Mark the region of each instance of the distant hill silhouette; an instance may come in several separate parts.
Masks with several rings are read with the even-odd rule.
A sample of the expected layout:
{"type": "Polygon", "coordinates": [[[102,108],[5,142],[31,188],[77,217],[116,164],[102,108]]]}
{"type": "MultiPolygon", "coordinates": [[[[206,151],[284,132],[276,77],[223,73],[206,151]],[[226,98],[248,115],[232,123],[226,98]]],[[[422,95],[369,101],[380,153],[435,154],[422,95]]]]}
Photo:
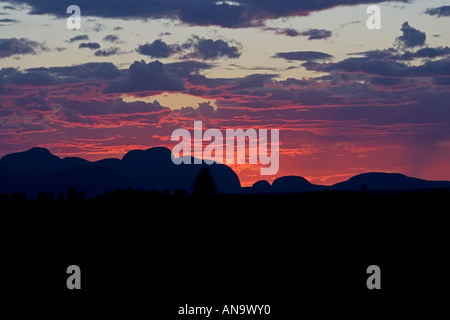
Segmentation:
{"type": "Polygon", "coordinates": [[[271,191],[271,185],[268,181],[264,180],[261,180],[253,184],[251,188],[248,188],[254,192],[265,193],[270,193],[271,191]]]}
{"type": "Polygon", "coordinates": [[[431,181],[414,178],[398,173],[391,173],[373,172],[371,173],[366,173],[357,175],[346,181],[338,183],[332,186],[332,190],[360,190],[363,188],[367,190],[414,190],[429,189],[450,188],[450,181],[431,181]]]}
{"type": "Polygon", "coordinates": [[[324,188],[321,186],[312,184],[306,179],[302,177],[298,176],[284,176],[274,180],[272,184],[272,188],[274,192],[295,192],[318,191],[324,188]]]}
{"type": "MultiPolygon", "coordinates": [[[[77,157],[59,158],[43,148],[33,148],[27,151],[7,155],[0,159],[0,193],[11,193],[18,191],[25,193],[31,198],[35,198],[40,192],[52,192],[56,195],[62,192],[65,193],[72,186],[85,191],[88,198],[112,190],[129,188],[145,190],[169,191],[184,190],[191,194],[196,176],[206,164],[186,164],[174,165],[171,159],[171,151],[166,148],[158,147],[145,150],[134,150],[129,152],[121,159],[107,159],[91,162],[77,157]]],[[[234,171],[225,165],[217,164],[208,166],[218,192],[229,193],[237,193],[240,189],[240,181],[234,171]]]]}
{"type": "Polygon", "coordinates": [[[286,176],[275,179],[271,186],[267,181],[263,180],[257,182],[246,192],[273,193],[286,193],[305,192],[329,190],[342,191],[360,191],[360,190],[375,191],[419,190],[450,188],[450,181],[431,181],[414,178],[398,173],[393,173],[374,172],[370,173],[365,173],[357,175],[345,181],[335,184],[331,186],[317,185],[311,183],[303,177],[295,176],[286,176]]]}
{"type": "Polygon", "coordinates": [[[20,173],[34,177],[37,177],[45,173],[51,172],[56,170],[62,167],[61,159],[58,157],[50,153],[48,149],[36,147],[26,151],[17,153],[9,154],[3,157],[0,161],[0,166],[8,169],[14,172],[20,173]]]}
{"type": "MultiPolygon", "coordinates": [[[[43,148],[33,148],[27,151],[7,155],[0,159],[0,193],[11,194],[16,191],[24,193],[31,198],[36,198],[41,192],[52,193],[56,196],[61,193],[66,194],[69,188],[73,186],[80,190],[85,192],[86,197],[93,197],[117,189],[153,190],[174,192],[184,190],[188,193],[193,193],[195,179],[206,164],[188,164],[174,165],[171,159],[171,150],[161,147],[157,147],[144,150],[133,150],[124,155],[122,159],[107,159],[91,162],[81,158],[73,157],[59,158],[43,148]]],[[[272,184],[264,180],[258,181],[250,188],[241,188],[239,178],[231,168],[222,164],[213,164],[208,167],[216,189],[217,193],[287,193],[310,192],[327,190],[334,191],[357,191],[361,190],[374,191],[415,190],[450,188],[450,181],[430,181],[409,177],[402,174],[376,172],[359,174],[347,180],[331,186],[316,185],[299,176],[286,176],[275,179],[272,184]]]]}

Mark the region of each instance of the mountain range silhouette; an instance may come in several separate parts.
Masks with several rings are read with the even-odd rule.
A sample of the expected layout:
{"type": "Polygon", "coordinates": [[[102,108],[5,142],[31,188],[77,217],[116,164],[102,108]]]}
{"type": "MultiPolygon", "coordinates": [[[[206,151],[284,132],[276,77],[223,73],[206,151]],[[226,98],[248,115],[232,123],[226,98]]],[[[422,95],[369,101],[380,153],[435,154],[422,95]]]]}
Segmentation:
{"type": "Polygon", "coordinates": [[[77,157],[70,157],[60,158],[52,154],[47,149],[36,147],[27,151],[9,154],[0,159],[0,193],[7,194],[19,191],[34,199],[40,192],[51,192],[55,194],[66,193],[71,186],[84,191],[87,197],[94,197],[100,194],[117,189],[153,190],[174,192],[178,190],[184,190],[188,193],[192,193],[195,179],[203,167],[208,166],[218,193],[232,194],[239,193],[285,193],[306,192],[328,190],[345,191],[368,190],[372,191],[381,190],[414,190],[450,188],[450,181],[431,181],[408,177],[402,174],[394,173],[366,173],[354,176],[348,180],[330,186],[316,185],[299,176],[286,176],[275,179],[272,184],[264,180],[256,182],[252,187],[242,188],[237,174],[228,166],[221,164],[186,164],[174,165],[171,159],[171,151],[163,147],[156,147],[145,150],[133,150],[125,154],[122,159],[105,159],[91,162],[77,157]]]}
{"type": "Polygon", "coordinates": [[[373,191],[385,191],[418,190],[450,188],[450,181],[430,181],[411,177],[398,173],[371,172],[356,175],[345,181],[329,186],[312,184],[304,178],[297,176],[286,176],[278,178],[273,181],[272,185],[264,180],[256,182],[252,187],[254,191],[262,193],[278,193],[301,192],[311,192],[328,190],[333,191],[358,191],[362,190],[373,191]]]}
{"type": "MultiPolygon", "coordinates": [[[[200,164],[186,164],[174,165],[171,159],[171,152],[168,148],[157,147],[146,150],[133,150],[125,154],[122,159],[107,159],[91,162],[81,158],[73,157],[60,158],[52,154],[46,149],[36,147],[24,152],[9,154],[0,159],[0,193],[11,193],[17,191],[23,192],[32,198],[43,192],[51,192],[55,194],[64,193],[73,185],[80,190],[84,190],[87,197],[93,197],[103,193],[117,189],[127,189],[168,191],[183,190],[191,194],[195,178],[203,167],[208,165],[204,163],[200,164]]],[[[218,192],[229,193],[239,192],[241,185],[238,177],[232,169],[222,164],[214,164],[208,166],[218,192]]]]}

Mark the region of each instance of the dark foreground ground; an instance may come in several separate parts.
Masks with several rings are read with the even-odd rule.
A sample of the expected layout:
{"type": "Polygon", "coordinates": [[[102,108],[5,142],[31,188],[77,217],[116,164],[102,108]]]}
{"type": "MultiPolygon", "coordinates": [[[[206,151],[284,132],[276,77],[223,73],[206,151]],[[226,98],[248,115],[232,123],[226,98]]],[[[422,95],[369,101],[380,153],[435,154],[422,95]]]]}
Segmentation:
{"type": "Polygon", "coordinates": [[[322,192],[285,195],[253,195],[201,197],[125,191],[110,193],[94,199],[83,200],[75,195],[70,199],[51,199],[44,196],[33,202],[26,201],[19,196],[1,196],[2,253],[2,310],[12,309],[17,318],[40,315],[52,319],[80,318],[167,319],[205,319],[205,315],[178,315],[179,306],[208,306],[214,309],[211,319],[320,319],[331,318],[372,319],[413,316],[428,319],[441,312],[448,313],[449,233],[448,215],[449,191],[438,190],[429,192],[369,193],[322,192]],[[270,305],[270,315],[222,315],[224,305],[270,305]],[[66,268],[77,264],[81,270],[81,290],[68,290],[66,268]],[[381,290],[368,290],[366,268],[377,264],[381,270],[381,290]]]}

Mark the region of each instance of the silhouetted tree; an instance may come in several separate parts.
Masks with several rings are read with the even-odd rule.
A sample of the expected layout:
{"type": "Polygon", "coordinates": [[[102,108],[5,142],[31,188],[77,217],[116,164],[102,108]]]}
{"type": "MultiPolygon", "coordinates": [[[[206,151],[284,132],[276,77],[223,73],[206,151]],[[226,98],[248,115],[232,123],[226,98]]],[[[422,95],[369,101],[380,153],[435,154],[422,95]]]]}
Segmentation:
{"type": "Polygon", "coordinates": [[[15,191],[11,196],[11,200],[15,202],[19,202],[23,203],[27,202],[27,195],[24,193],[19,192],[21,191],[15,191]]]}
{"type": "Polygon", "coordinates": [[[365,194],[367,191],[367,184],[365,183],[363,184],[362,184],[360,192],[363,194],[365,194]]]}
{"type": "Polygon", "coordinates": [[[195,180],[194,186],[193,193],[196,196],[212,196],[216,194],[216,189],[213,178],[212,177],[208,168],[207,167],[203,167],[200,171],[195,180]]]}
{"type": "Polygon", "coordinates": [[[41,192],[38,194],[37,201],[42,202],[50,202],[54,200],[54,194],[51,192],[41,192]]]}
{"type": "Polygon", "coordinates": [[[75,186],[71,186],[68,191],[67,195],[67,199],[73,201],[77,201],[84,200],[85,191],[79,191],[75,186]]]}
{"type": "Polygon", "coordinates": [[[187,193],[185,189],[175,189],[174,191],[174,195],[179,197],[183,197],[187,196],[187,193]]]}
{"type": "Polygon", "coordinates": [[[62,192],[58,193],[60,194],[55,198],[55,200],[60,202],[63,201],[64,201],[64,196],[62,192]]]}

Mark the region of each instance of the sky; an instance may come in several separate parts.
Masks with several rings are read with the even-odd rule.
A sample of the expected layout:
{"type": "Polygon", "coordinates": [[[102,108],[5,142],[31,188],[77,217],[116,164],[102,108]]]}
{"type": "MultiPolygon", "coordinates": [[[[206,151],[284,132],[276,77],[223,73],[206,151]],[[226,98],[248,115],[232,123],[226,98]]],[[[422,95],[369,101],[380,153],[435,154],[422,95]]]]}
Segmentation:
{"type": "Polygon", "coordinates": [[[290,1],[249,0],[231,1],[190,0],[117,1],[95,0],[62,1],[58,0],[0,0],[0,156],[40,146],[61,157],[78,156],[90,160],[122,157],[127,151],[162,146],[172,149],[178,143],[170,140],[172,132],[179,128],[193,129],[194,121],[202,120],[204,129],[278,129],[280,133],[280,161],[278,174],[271,176],[260,176],[260,164],[231,165],[245,187],[263,179],[270,182],[279,176],[293,175],[302,176],[314,183],[330,185],[364,172],[396,172],[425,179],[450,181],[450,12],[448,1],[436,0],[385,1],[381,0],[332,0],[290,1]],[[81,28],[73,31],[67,27],[67,6],[77,4],[81,11],[81,28]],[[380,7],[381,29],[369,29],[367,7],[374,4],[380,7]]]}

